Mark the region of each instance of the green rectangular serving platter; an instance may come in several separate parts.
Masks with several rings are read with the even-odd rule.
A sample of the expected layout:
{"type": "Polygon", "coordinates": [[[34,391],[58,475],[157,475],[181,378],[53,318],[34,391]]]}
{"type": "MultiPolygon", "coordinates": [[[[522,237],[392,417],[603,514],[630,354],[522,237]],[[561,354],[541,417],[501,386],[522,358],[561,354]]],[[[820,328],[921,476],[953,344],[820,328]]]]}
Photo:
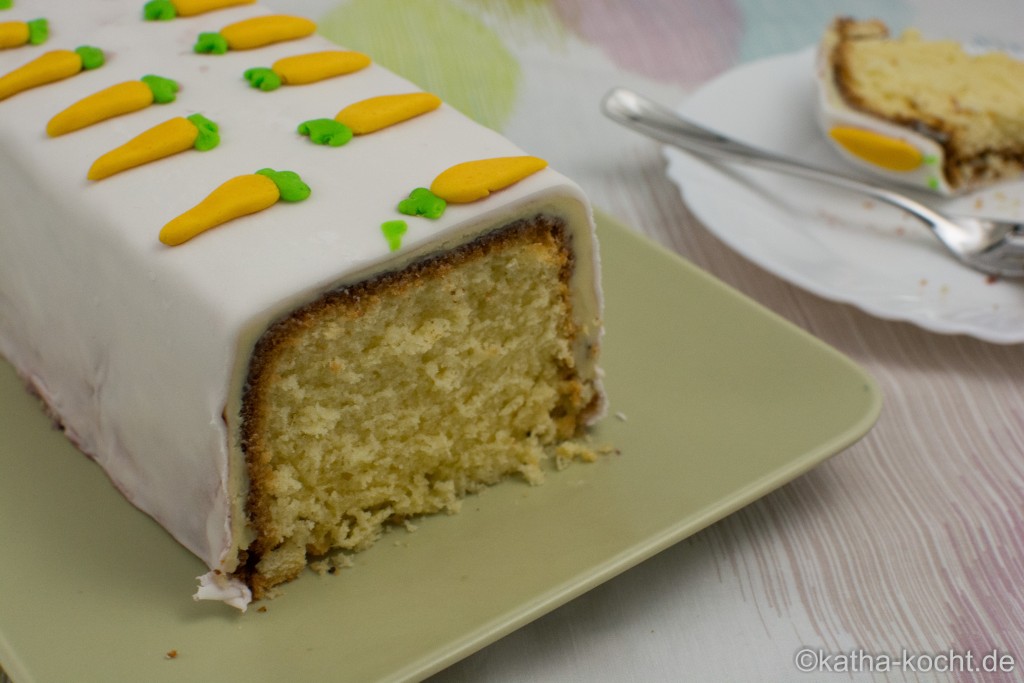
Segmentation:
{"type": "Polygon", "coordinates": [[[244,614],[218,603],[194,602],[190,597],[205,566],[117,493],[101,470],[57,432],[6,362],[0,361],[0,665],[15,683],[55,683],[67,681],[395,681],[420,679],[464,657],[786,483],[864,436],[876,419],[882,402],[874,380],[846,357],[673,254],[599,214],[607,325],[603,356],[610,414],[593,432],[594,444],[612,444],[617,450],[593,463],[550,472],[542,487],[511,480],[465,500],[461,513],[418,520],[416,530],[396,529],[334,576],[308,572],[244,614]]]}

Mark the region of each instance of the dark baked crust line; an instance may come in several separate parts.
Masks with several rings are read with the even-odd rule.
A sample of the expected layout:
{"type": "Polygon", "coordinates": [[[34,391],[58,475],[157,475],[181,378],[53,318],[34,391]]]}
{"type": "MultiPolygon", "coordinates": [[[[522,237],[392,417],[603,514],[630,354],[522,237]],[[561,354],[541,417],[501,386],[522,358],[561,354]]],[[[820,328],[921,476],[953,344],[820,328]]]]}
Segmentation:
{"type": "MultiPolygon", "coordinates": [[[[261,424],[264,387],[263,374],[271,365],[277,350],[297,333],[312,326],[325,311],[330,310],[355,318],[364,314],[369,304],[386,294],[399,293],[421,279],[437,277],[473,259],[485,257],[493,250],[521,243],[554,242],[562,256],[560,275],[563,303],[567,312],[564,332],[571,340],[576,337],[571,311],[570,281],[574,270],[574,259],[570,235],[562,219],[546,215],[538,215],[532,219],[521,219],[478,237],[449,251],[425,257],[397,271],[386,272],[367,280],[330,291],[271,325],[255,344],[242,399],[240,444],[246,459],[250,486],[247,502],[247,516],[257,532],[257,538],[247,550],[240,552],[239,568],[233,575],[249,585],[258,600],[277,582],[269,583],[258,574],[256,567],[263,553],[273,549],[268,546],[264,532],[269,526],[269,515],[263,492],[271,472],[268,454],[258,438],[257,425],[261,424]]],[[[581,431],[586,422],[600,407],[596,398],[576,415],[573,432],[581,431]]],[[[573,379],[577,395],[583,392],[574,370],[566,368],[567,379],[573,379]]]]}
{"type": "Polygon", "coordinates": [[[878,20],[861,21],[848,17],[840,17],[835,20],[833,25],[837,38],[829,59],[832,69],[832,78],[840,94],[848,105],[863,112],[880,117],[851,87],[852,76],[848,51],[851,42],[862,40],[880,40],[889,38],[889,31],[886,25],[878,20]]]}

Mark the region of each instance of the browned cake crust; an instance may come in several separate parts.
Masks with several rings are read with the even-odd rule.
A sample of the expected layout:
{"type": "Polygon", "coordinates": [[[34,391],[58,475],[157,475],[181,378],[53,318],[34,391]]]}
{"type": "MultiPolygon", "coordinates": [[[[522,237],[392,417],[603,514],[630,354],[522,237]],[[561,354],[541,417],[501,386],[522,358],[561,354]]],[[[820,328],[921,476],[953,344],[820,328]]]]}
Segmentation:
{"type": "MultiPolygon", "coordinates": [[[[269,383],[274,381],[272,369],[276,355],[306,329],[327,317],[359,318],[383,300],[400,296],[421,280],[438,278],[468,262],[483,258],[516,244],[546,245],[559,261],[560,297],[565,313],[560,334],[571,341],[577,336],[571,315],[570,285],[574,264],[569,233],[561,219],[540,215],[531,220],[519,220],[445,253],[424,258],[398,271],[385,273],[364,281],[329,292],[274,324],[259,339],[252,354],[241,414],[241,446],[247,461],[249,484],[247,511],[249,519],[257,534],[256,539],[242,555],[235,576],[249,584],[255,598],[264,597],[271,586],[294,577],[266,577],[256,568],[261,558],[276,546],[269,510],[272,493],[268,490],[272,474],[268,446],[262,442],[260,426],[264,421],[263,408],[269,383]]],[[[562,367],[563,387],[560,403],[551,416],[558,425],[559,439],[576,436],[599,408],[598,396],[584,400],[584,386],[572,367],[562,367]]],[[[316,552],[325,553],[330,548],[316,548],[316,552]]]]}
{"type": "Polygon", "coordinates": [[[851,42],[859,40],[875,40],[888,38],[890,34],[887,26],[879,20],[858,20],[848,17],[839,17],[834,20],[832,28],[836,36],[836,40],[833,46],[830,59],[834,81],[841,95],[848,105],[869,114],[880,115],[859,93],[852,85],[854,81],[851,62],[851,42]]]}

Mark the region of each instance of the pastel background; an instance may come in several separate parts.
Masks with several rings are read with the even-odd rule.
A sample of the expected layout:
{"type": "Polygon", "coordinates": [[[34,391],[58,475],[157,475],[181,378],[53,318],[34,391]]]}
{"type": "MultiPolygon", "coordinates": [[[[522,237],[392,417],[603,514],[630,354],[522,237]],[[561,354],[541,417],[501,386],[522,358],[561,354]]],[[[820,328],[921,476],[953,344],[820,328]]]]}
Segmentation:
{"type": "Polygon", "coordinates": [[[824,301],[776,278],[726,249],[689,213],[676,187],[666,179],[660,148],[601,117],[597,103],[610,87],[624,84],[670,104],[738,64],[812,45],[834,15],[878,16],[897,28],[914,25],[929,35],[1021,47],[1024,5],[1020,0],[647,0],[267,0],[268,6],[317,18],[323,34],[346,46],[361,49],[578,180],[598,206],[852,357],[875,377],[887,398],[882,417],[865,439],[796,481],[435,676],[437,681],[555,681],[1022,680],[1024,673],[1024,349],[932,334],[907,324],[877,320],[849,306],[824,301]],[[1007,652],[1017,660],[1016,675],[999,676],[896,672],[884,675],[799,675],[792,659],[803,646],[835,652],[858,648],[872,653],[1007,652]]]}

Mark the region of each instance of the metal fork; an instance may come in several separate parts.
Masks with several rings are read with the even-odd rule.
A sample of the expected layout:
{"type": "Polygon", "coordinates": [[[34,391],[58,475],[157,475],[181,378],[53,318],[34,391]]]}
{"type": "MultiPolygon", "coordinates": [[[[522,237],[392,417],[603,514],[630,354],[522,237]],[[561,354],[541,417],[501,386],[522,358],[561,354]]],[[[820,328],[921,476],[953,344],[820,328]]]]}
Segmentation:
{"type": "Polygon", "coordinates": [[[945,215],[897,192],[870,184],[854,178],[750,146],[687,120],[668,108],[625,88],[615,88],[606,95],[601,108],[609,118],[649,137],[701,156],[723,157],[803,178],[827,183],[862,193],[907,212],[926,225],[951,254],[964,264],[987,274],[1004,277],[1024,277],[1024,223],[974,217],[945,215]]]}

